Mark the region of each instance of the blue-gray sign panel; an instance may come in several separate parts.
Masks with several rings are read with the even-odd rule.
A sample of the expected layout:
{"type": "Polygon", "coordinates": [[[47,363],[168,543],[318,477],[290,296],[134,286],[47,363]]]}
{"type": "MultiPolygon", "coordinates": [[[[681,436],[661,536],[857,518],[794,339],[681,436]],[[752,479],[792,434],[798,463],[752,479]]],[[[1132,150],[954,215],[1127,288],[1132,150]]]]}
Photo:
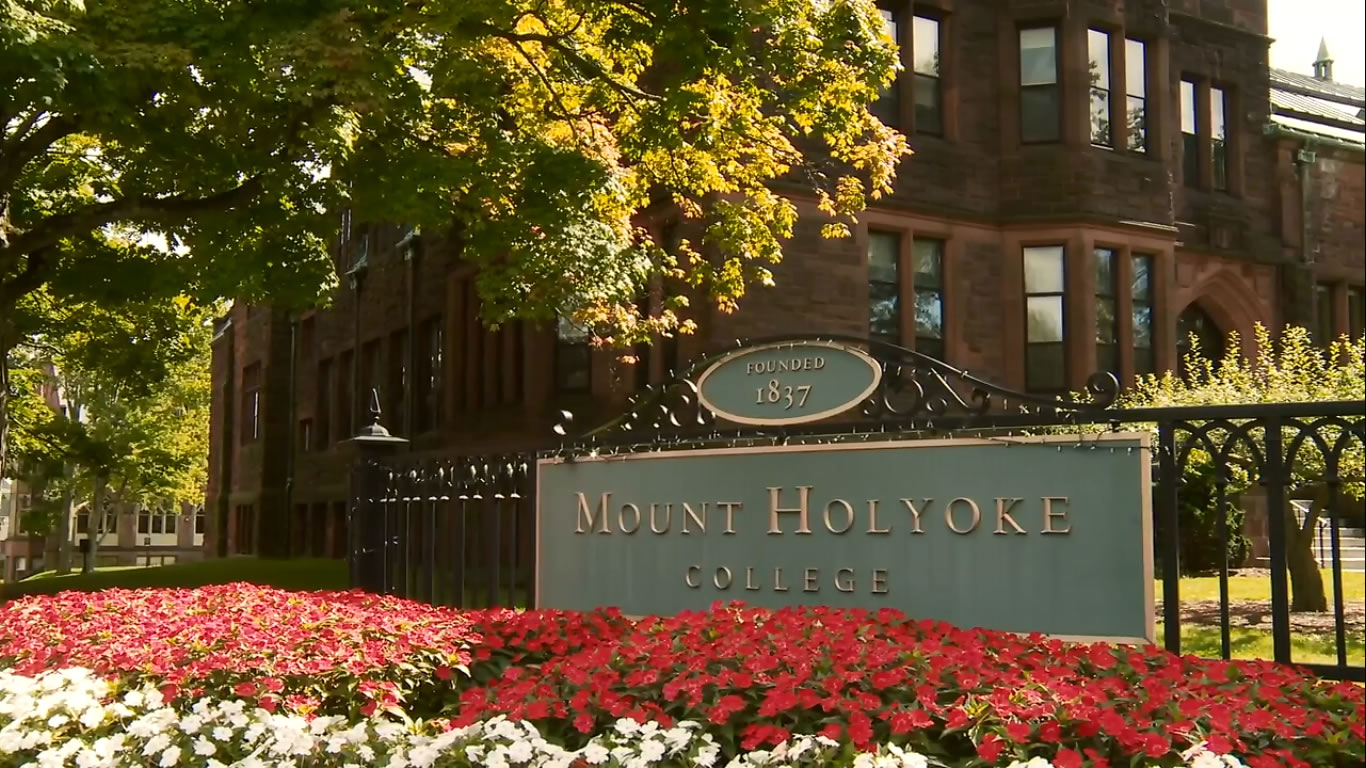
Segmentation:
{"type": "Polygon", "coordinates": [[[1152,573],[1146,440],[1141,435],[1117,435],[1104,440],[1028,442],[961,440],[682,452],[540,464],[538,483],[538,605],[543,608],[583,610],[612,605],[633,616],[705,609],[716,600],[740,600],[759,606],[812,605],[899,609],[912,617],[942,620],[962,626],[1079,637],[1152,639],[1152,573]]]}

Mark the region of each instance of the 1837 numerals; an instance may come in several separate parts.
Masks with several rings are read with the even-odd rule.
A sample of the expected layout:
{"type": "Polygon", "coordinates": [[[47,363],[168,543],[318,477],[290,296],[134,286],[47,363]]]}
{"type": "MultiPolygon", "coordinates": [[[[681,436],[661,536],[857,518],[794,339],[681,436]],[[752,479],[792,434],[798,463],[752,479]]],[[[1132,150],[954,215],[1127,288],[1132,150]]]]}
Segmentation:
{"type": "Polygon", "coordinates": [[[756,404],[768,404],[781,405],[784,410],[804,407],[811,391],[811,385],[783,385],[776,379],[772,379],[764,386],[756,387],[756,404]]]}

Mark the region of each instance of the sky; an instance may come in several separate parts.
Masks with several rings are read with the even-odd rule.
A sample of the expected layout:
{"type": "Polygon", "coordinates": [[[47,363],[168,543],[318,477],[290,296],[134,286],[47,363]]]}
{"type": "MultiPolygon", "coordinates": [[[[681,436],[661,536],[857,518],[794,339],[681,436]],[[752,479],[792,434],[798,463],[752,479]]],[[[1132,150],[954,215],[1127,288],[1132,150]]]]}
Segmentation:
{"type": "Polygon", "coordinates": [[[1334,61],[1333,80],[1359,86],[1366,84],[1366,0],[1269,0],[1269,34],[1274,40],[1270,50],[1270,66],[1277,68],[1312,75],[1312,66],[1321,38],[1325,38],[1334,61]]]}

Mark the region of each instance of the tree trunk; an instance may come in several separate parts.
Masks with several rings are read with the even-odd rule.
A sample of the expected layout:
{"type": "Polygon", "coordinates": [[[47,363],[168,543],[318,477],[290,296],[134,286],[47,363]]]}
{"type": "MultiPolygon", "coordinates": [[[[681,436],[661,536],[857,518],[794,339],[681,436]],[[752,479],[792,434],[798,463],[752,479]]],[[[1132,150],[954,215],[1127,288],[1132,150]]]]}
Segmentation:
{"type": "Polygon", "coordinates": [[[1283,522],[1286,534],[1286,557],[1291,589],[1291,612],[1327,612],[1328,606],[1323,579],[1312,548],[1321,506],[1316,494],[1303,526],[1296,518],[1293,504],[1287,501],[1283,511],[1283,522]]]}
{"type": "Polygon", "coordinates": [[[99,542],[105,531],[106,512],[107,482],[105,478],[97,476],[95,480],[92,504],[90,532],[87,536],[88,544],[84,559],[82,570],[83,574],[93,573],[95,569],[96,556],[99,542]]]}
{"type": "Polygon", "coordinates": [[[57,547],[57,556],[55,566],[56,574],[61,575],[68,574],[72,569],[71,556],[71,521],[74,505],[74,497],[72,485],[73,475],[72,466],[68,461],[64,466],[64,474],[65,486],[63,490],[63,499],[61,507],[61,515],[56,525],[57,547]]]}

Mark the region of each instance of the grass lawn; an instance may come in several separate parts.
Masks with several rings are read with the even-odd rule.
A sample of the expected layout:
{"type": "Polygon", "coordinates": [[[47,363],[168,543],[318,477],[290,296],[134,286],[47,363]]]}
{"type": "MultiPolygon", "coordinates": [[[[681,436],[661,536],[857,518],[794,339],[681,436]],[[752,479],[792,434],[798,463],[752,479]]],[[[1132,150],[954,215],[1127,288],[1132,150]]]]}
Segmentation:
{"type": "MultiPolygon", "coordinates": [[[[1270,577],[1263,576],[1232,576],[1228,579],[1230,602],[1265,602],[1270,605],[1270,577]]],[[[1219,601],[1219,580],[1216,576],[1182,578],[1180,585],[1180,596],[1183,601],[1219,601]]],[[[1366,602],[1366,572],[1343,572],[1344,604],[1366,602]]],[[[1324,568],[1321,572],[1330,608],[1334,599],[1332,571],[1324,568]]],[[[1159,601],[1162,596],[1162,581],[1158,580],[1155,586],[1155,596],[1159,601]]]]}
{"type": "Polygon", "coordinates": [[[24,595],[51,594],[68,590],[95,591],[112,588],[173,587],[191,587],[242,581],[293,590],[322,590],[343,589],[347,588],[347,566],[345,560],[309,559],[282,560],[250,558],[223,558],[153,567],[115,567],[99,569],[88,575],[77,572],[62,576],[44,573],[20,582],[2,585],[4,599],[11,599],[24,595]]]}

